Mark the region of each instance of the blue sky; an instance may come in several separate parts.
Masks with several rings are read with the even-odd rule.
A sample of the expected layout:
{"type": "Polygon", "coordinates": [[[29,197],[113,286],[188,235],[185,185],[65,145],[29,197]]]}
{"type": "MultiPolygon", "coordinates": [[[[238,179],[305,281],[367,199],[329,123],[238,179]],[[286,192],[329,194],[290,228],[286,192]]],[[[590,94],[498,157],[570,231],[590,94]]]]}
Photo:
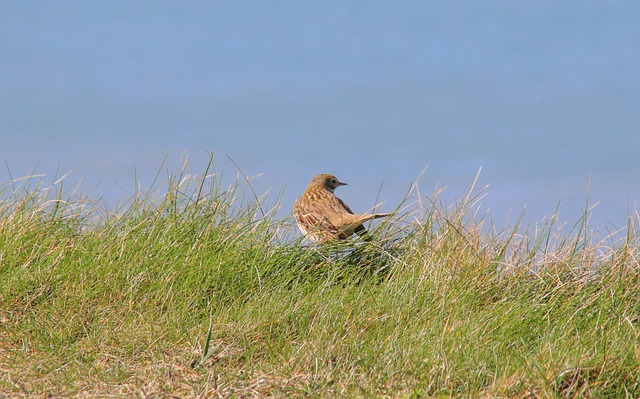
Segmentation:
{"type": "MultiPolygon", "coordinates": [[[[196,173],[202,169],[208,151],[215,152],[219,168],[236,173],[226,156],[232,157],[250,175],[263,174],[256,182],[260,189],[284,190],[283,207],[288,208],[313,174],[328,171],[351,183],[344,196],[355,209],[369,208],[383,179],[383,199],[395,204],[424,167],[429,167],[422,184],[426,193],[438,184],[447,186],[451,201],[462,195],[481,167],[481,185],[490,185],[483,204],[498,221],[526,205],[535,221],[552,212],[559,201],[568,220],[580,215],[591,180],[590,198],[601,203],[595,215],[600,223],[624,224],[627,203],[638,200],[640,104],[640,5],[634,2],[503,1],[403,2],[261,2],[16,1],[0,3],[0,136],[6,140],[0,155],[13,175],[26,175],[37,163],[40,173],[72,172],[69,179],[81,180],[84,192],[114,201],[130,192],[134,178],[145,183],[152,179],[166,156],[171,170],[186,150],[196,173]]],[[[0,175],[7,182],[8,171],[0,175]]]]}

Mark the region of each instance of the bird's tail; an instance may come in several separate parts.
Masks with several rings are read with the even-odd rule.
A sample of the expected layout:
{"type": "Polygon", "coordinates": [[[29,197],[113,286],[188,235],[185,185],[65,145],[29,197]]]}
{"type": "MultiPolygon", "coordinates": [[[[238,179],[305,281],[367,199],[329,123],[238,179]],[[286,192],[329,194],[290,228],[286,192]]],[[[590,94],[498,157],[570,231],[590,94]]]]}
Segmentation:
{"type": "MultiPolygon", "coordinates": [[[[359,224],[354,230],[354,232],[360,236],[366,241],[371,241],[372,239],[371,235],[368,232],[362,224],[359,224]]],[[[373,214],[361,215],[365,217],[361,218],[362,222],[369,220],[374,219],[390,216],[392,214],[390,213],[380,213],[376,214],[373,214]]]]}

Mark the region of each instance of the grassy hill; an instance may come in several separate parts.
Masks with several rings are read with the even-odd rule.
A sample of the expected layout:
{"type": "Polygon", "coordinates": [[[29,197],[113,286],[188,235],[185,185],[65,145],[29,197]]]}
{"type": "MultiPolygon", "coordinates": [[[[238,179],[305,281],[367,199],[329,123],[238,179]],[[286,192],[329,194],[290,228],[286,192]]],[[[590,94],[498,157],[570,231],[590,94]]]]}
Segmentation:
{"type": "Polygon", "coordinates": [[[402,204],[394,218],[371,226],[375,239],[369,244],[355,238],[343,244],[315,247],[296,237],[292,219],[280,220],[274,216],[277,204],[268,205],[242,181],[227,187],[205,172],[205,177],[169,176],[162,194],[140,193],[112,211],[98,203],[66,194],[60,185],[4,184],[0,206],[0,397],[305,397],[640,398],[640,329],[638,217],[632,217],[626,230],[601,237],[587,225],[587,215],[572,228],[559,228],[552,218],[536,227],[513,226],[513,230],[495,231],[480,214],[473,193],[448,207],[434,196],[420,202],[402,204]]]}

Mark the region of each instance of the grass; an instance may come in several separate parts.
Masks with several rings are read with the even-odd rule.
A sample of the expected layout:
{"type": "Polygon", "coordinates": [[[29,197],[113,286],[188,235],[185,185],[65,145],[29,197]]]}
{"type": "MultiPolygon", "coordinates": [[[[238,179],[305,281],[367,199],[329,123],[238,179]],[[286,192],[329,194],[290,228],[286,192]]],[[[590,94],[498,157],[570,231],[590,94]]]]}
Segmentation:
{"type": "Polygon", "coordinates": [[[167,177],[163,194],[140,192],[113,210],[64,190],[61,181],[48,186],[25,179],[3,185],[0,218],[0,397],[223,397],[578,398],[640,398],[640,318],[637,214],[625,229],[602,238],[588,227],[588,214],[566,233],[552,218],[541,225],[497,231],[478,210],[479,197],[471,191],[457,203],[445,206],[435,193],[427,200],[414,189],[415,202],[402,204],[393,219],[376,225],[373,243],[354,240],[342,245],[314,247],[295,237],[292,220],[275,218],[277,206],[254,194],[245,178],[228,187],[208,168],[200,178],[182,171],[167,177]]]}

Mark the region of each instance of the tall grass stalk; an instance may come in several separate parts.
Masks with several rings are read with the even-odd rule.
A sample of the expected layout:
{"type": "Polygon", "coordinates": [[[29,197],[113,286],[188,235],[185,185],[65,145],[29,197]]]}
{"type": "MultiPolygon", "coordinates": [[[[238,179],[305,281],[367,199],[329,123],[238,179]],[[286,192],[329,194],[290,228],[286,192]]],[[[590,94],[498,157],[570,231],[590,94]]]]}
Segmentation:
{"type": "Polygon", "coordinates": [[[638,213],[631,211],[627,228],[602,236],[588,225],[589,206],[581,220],[566,232],[554,216],[536,225],[522,226],[523,214],[515,225],[498,231],[479,206],[483,194],[472,187],[460,201],[449,205],[440,200],[442,189],[426,196],[414,185],[392,219],[369,225],[374,241],[353,240],[317,248],[297,236],[291,218],[277,219],[278,198],[271,205],[251,188],[251,179],[243,175],[233,184],[225,186],[212,161],[201,176],[189,174],[185,165],[157,181],[165,190],[140,190],[114,210],[65,189],[63,177],[48,185],[37,178],[15,179],[0,189],[0,397],[114,396],[119,397],[315,397],[640,398],[640,320],[638,246],[638,213]]]}

